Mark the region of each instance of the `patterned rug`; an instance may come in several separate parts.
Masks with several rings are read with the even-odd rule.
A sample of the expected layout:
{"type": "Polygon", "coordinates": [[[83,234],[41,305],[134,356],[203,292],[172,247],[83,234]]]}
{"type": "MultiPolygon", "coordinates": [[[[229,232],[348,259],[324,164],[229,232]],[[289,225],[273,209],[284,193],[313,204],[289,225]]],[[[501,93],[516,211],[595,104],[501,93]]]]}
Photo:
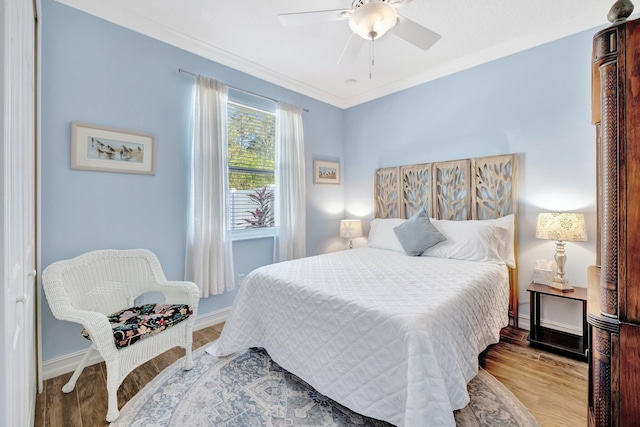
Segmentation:
{"type": "MultiPolygon", "coordinates": [[[[391,427],[388,423],[362,416],[320,394],[297,377],[283,369],[270,359],[269,355],[262,349],[252,349],[240,354],[223,358],[214,357],[201,348],[194,352],[194,368],[190,371],[184,371],[182,359],[167,368],[127,403],[121,411],[120,416],[111,426],[116,427],[132,426],[145,427],[151,426],[280,427],[391,427]]],[[[472,400],[466,408],[455,412],[456,425],[469,427],[486,426],[540,426],[514,395],[486,371],[480,369],[479,374],[467,385],[472,400]]]]}

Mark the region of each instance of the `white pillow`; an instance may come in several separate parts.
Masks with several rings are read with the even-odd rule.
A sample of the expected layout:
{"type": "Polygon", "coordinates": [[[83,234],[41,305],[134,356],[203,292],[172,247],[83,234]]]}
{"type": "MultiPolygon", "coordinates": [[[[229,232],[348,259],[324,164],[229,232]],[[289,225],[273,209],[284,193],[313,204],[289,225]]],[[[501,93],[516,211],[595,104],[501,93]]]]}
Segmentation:
{"type": "Polygon", "coordinates": [[[496,224],[493,220],[487,221],[452,221],[431,219],[432,224],[448,239],[428,249],[421,256],[425,256],[497,263],[505,264],[500,248],[501,242],[505,242],[509,233],[508,225],[496,224]]]}
{"type": "Polygon", "coordinates": [[[371,225],[368,240],[367,247],[390,250],[404,253],[404,250],[399,240],[394,231],[394,228],[404,223],[407,219],[397,218],[390,218],[382,219],[378,218],[371,221],[371,225]]]}
{"type": "Polygon", "coordinates": [[[500,251],[501,257],[507,266],[514,268],[516,267],[515,252],[515,214],[511,214],[500,218],[489,220],[484,220],[483,222],[493,223],[500,226],[506,226],[508,229],[508,234],[505,239],[500,245],[500,251]]]}

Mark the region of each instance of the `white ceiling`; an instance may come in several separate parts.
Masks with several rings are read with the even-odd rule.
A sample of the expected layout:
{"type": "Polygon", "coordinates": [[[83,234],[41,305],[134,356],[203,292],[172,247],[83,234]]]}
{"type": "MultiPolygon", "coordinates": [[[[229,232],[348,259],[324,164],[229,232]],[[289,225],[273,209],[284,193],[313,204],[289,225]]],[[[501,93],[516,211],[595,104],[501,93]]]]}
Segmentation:
{"type": "Polygon", "coordinates": [[[440,34],[441,38],[430,50],[423,51],[392,34],[387,34],[375,42],[373,76],[369,79],[369,45],[363,48],[356,60],[349,64],[336,63],[351,34],[347,21],[328,22],[301,26],[281,26],[276,15],[281,13],[350,8],[352,0],[102,0],[57,0],[62,3],[257,77],[341,108],[347,108],[440,77],[541,44],[607,23],[606,16],[614,0],[412,0],[398,9],[398,13],[440,34]],[[350,80],[355,80],[355,84],[346,84],[350,80]]]}

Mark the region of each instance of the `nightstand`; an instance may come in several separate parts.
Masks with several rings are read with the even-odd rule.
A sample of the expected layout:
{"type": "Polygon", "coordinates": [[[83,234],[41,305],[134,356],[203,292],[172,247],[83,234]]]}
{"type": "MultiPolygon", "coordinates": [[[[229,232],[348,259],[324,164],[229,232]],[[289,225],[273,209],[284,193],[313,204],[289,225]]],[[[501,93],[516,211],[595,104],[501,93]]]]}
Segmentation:
{"type": "Polygon", "coordinates": [[[586,319],[587,297],[587,289],[576,287],[573,292],[561,292],[551,288],[546,285],[531,283],[527,289],[530,294],[530,332],[528,338],[532,346],[543,348],[570,357],[587,362],[588,338],[588,329],[586,319]],[[548,295],[554,297],[574,300],[582,302],[582,328],[583,332],[582,336],[575,335],[541,326],[540,312],[541,302],[541,295],[548,295]]]}

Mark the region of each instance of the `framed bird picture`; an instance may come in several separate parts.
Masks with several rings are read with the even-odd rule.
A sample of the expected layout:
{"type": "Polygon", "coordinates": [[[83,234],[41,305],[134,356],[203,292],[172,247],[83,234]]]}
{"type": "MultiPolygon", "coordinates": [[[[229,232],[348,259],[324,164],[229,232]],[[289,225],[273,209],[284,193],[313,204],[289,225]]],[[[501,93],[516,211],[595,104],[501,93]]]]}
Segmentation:
{"type": "Polygon", "coordinates": [[[71,169],[83,170],[155,175],[155,136],[148,133],[113,128],[73,122],[71,132],[71,169]]]}

